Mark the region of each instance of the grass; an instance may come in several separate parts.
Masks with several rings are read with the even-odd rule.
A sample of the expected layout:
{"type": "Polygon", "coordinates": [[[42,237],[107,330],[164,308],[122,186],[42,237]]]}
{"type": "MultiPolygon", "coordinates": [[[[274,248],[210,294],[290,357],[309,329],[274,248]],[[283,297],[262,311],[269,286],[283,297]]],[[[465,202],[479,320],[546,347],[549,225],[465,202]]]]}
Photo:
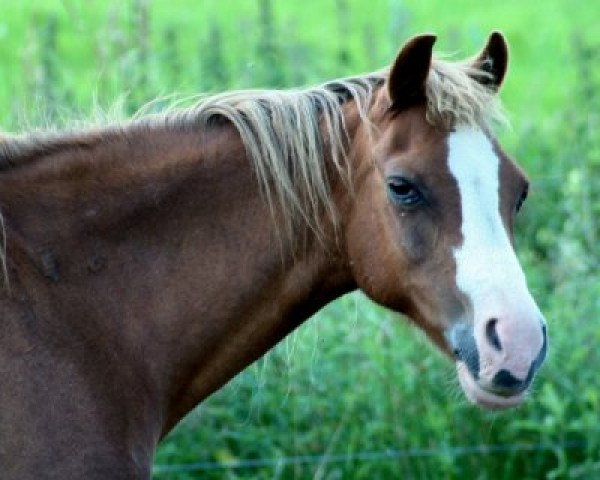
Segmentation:
{"type": "Polygon", "coordinates": [[[161,444],[156,457],[157,466],[210,461],[224,466],[219,470],[168,474],[156,469],[156,479],[219,478],[474,478],[483,479],[594,478],[600,475],[600,383],[594,367],[600,364],[600,225],[600,30],[596,27],[600,9],[594,2],[549,0],[543,4],[510,0],[495,3],[467,0],[459,2],[404,0],[306,0],[302,2],[257,0],[129,0],[125,2],[69,0],[0,0],[0,126],[17,131],[28,125],[59,125],[75,116],[92,115],[97,105],[130,114],[149,100],[176,92],[182,95],[236,88],[303,85],[374,69],[389,63],[403,40],[416,32],[433,31],[439,34],[439,49],[461,57],[475,53],[493,28],[505,32],[511,45],[511,69],[502,93],[514,126],[501,134],[504,143],[534,179],[532,195],[519,220],[517,244],[532,289],[548,319],[551,339],[550,356],[527,403],[517,410],[489,414],[467,404],[457,386],[452,365],[407,321],[370,303],[359,293],[335,301],[198,408],[161,444]],[[226,468],[234,460],[348,453],[349,460],[241,468],[226,468]],[[464,445],[558,445],[544,450],[519,449],[457,455],[450,449],[464,445]],[[355,458],[360,452],[404,451],[431,448],[438,454],[371,461],[355,458]]]}

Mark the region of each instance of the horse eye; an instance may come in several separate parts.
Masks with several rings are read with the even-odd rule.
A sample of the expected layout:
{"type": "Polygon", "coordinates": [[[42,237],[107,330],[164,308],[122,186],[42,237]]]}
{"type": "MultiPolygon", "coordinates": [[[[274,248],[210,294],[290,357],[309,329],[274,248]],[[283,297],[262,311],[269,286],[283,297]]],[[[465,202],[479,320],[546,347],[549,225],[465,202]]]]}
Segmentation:
{"type": "Polygon", "coordinates": [[[521,194],[521,195],[518,200],[515,208],[516,212],[520,211],[523,205],[523,204],[527,198],[529,189],[527,185],[521,194]]]}
{"type": "Polygon", "coordinates": [[[422,203],[424,198],[418,187],[404,177],[393,177],[388,179],[387,186],[388,184],[388,190],[393,201],[400,205],[410,207],[418,205],[422,203]]]}

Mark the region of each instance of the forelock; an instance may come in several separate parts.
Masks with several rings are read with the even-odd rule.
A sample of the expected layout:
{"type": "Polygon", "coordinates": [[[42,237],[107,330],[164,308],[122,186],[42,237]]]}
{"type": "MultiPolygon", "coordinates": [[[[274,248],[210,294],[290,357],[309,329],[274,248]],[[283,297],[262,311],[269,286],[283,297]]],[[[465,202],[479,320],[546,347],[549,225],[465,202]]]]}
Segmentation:
{"type": "Polygon", "coordinates": [[[426,115],[428,122],[435,126],[439,126],[449,130],[461,126],[472,126],[486,129],[496,124],[508,124],[507,119],[496,89],[490,82],[480,81],[490,78],[490,74],[467,63],[451,63],[434,57],[426,83],[426,115]]]}

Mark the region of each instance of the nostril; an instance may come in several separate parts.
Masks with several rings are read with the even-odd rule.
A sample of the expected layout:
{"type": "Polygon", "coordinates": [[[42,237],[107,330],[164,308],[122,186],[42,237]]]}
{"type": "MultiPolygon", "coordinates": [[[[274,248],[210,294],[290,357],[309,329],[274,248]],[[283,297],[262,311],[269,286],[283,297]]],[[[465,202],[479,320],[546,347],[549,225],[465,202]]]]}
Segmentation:
{"type": "Polygon", "coordinates": [[[498,321],[496,318],[492,318],[487,322],[486,327],[486,336],[490,344],[499,351],[503,349],[499,338],[497,332],[496,326],[498,321]]]}
{"type": "Polygon", "coordinates": [[[492,383],[497,393],[501,394],[510,395],[522,392],[528,387],[533,377],[534,369],[531,368],[527,376],[523,381],[515,377],[507,370],[500,370],[494,377],[492,383]]]}

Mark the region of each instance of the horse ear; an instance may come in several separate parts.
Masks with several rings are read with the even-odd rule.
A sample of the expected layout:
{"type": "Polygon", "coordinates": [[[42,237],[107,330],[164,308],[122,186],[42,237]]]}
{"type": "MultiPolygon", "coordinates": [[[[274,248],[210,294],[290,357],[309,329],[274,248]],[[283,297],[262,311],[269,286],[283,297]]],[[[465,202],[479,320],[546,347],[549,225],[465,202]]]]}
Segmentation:
{"type": "Polygon", "coordinates": [[[425,84],[431,64],[433,46],[436,40],[436,35],[424,34],[412,38],[403,46],[396,59],[390,71],[388,81],[388,90],[390,98],[392,102],[392,109],[399,110],[419,103],[425,100],[425,84]]]}
{"type": "Polygon", "coordinates": [[[484,85],[488,85],[498,90],[502,83],[506,73],[508,65],[508,47],[504,36],[499,31],[493,31],[489,37],[486,45],[479,55],[478,54],[473,62],[473,66],[489,74],[490,76],[479,76],[475,79],[484,85]]]}

